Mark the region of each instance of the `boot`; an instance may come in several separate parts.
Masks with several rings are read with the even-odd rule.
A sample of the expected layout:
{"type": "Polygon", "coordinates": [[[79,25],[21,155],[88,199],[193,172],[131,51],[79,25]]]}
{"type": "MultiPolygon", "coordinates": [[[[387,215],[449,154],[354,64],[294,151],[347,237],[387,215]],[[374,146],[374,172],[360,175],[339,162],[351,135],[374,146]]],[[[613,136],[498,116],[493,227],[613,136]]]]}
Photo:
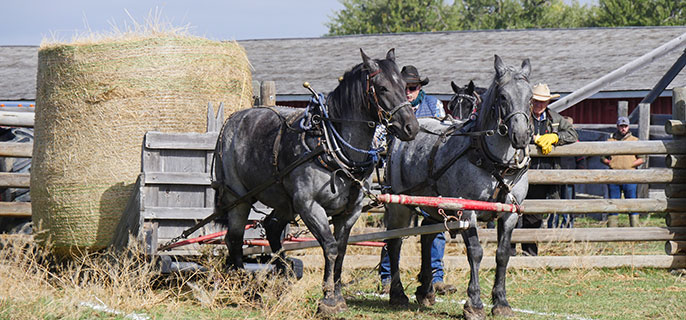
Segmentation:
{"type": "Polygon", "coordinates": [[[633,227],[639,227],[639,215],[637,214],[631,214],[630,217],[630,226],[633,227]]]}
{"type": "Polygon", "coordinates": [[[618,227],[618,215],[608,215],[607,220],[607,227],[610,228],[614,228],[618,227]]]}

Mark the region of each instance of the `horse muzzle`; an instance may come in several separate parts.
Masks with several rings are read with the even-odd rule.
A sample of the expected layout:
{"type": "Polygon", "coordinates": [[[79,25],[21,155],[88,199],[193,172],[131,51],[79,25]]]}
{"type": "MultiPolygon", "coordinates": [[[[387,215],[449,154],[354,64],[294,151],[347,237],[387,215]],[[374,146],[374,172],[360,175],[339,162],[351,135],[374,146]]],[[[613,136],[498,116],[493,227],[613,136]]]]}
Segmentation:
{"type": "Polygon", "coordinates": [[[393,113],[391,114],[387,124],[388,131],[397,138],[404,141],[409,141],[414,139],[419,131],[419,124],[415,115],[411,108],[411,104],[409,102],[405,102],[395,108],[393,113]]]}

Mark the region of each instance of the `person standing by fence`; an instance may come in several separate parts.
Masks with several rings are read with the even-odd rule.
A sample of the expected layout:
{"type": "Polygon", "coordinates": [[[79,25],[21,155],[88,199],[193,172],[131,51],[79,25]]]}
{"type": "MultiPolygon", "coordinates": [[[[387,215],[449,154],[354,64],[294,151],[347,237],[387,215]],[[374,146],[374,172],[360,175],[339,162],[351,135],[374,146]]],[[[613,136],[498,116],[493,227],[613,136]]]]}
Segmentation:
{"type": "MultiPolygon", "coordinates": [[[[543,155],[547,155],[552,151],[553,147],[573,143],[578,141],[578,135],[573,126],[558,113],[548,108],[549,101],[560,96],[557,94],[551,95],[550,90],[547,84],[539,83],[533,87],[533,95],[532,100],[531,115],[533,119],[533,143],[539,146],[543,155]]],[[[526,199],[560,199],[559,185],[530,185],[526,199]]],[[[537,157],[531,159],[530,169],[561,169],[560,157],[537,157]]],[[[542,225],[543,217],[539,214],[530,214],[521,216],[518,223],[518,227],[525,228],[540,228],[542,225]]],[[[524,255],[536,256],[538,253],[538,248],[536,243],[522,243],[521,246],[524,255]]],[[[512,246],[512,255],[516,254],[516,250],[514,244],[512,246]]]]}
{"type": "MultiPolygon", "coordinates": [[[[615,155],[602,157],[601,161],[612,169],[635,169],[644,163],[644,159],[635,155],[615,155]]],[[[637,184],[608,184],[609,197],[612,199],[620,199],[623,192],[625,199],[633,199],[637,197],[637,184]]],[[[639,141],[637,137],[633,136],[629,129],[629,119],[624,116],[619,116],[617,122],[617,131],[610,135],[609,141],[639,141]]],[[[607,227],[618,227],[618,213],[608,213],[607,227]]],[[[630,227],[637,227],[639,223],[639,216],[636,212],[630,214],[630,227]]]]}
{"type": "MultiPolygon", "coordinates": [[[[406,83],[406,97],[411,104],[417,118],[426,117],[431,117],[441,119],[445,117],[445,113],[443,103],[435,97],[426,94],[422,88],[429,83],[428,77],[422,78],[415,67],[411,65],[402,67],[401,74],[406,83]]],[[[434,289],[439,294],[448,294],[456,292],[457,288],[453,285],[444,283],[443,259],[446,241],[443,231],[436,235],[432,244],[431,253],[431,261],[434,289]]],[[[390,260],[385,246],[381,252],[381,258],[379,266],[379,273],[381,280],[381,290],[386,293],[390,287],[391,276],[390,269],[390,260]]],[[[422,221],[422,226],[430,218],[426,217],[422,221]]],[[[418,208],[422,213],[422,209],[418,208]]]]}

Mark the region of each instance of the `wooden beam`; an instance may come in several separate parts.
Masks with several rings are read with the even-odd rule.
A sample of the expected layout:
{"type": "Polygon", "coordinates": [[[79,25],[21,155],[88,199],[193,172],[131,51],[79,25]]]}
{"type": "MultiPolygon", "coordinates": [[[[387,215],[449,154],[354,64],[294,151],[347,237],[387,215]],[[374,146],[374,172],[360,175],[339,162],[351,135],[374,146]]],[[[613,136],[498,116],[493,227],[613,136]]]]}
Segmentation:
{"type": "MultiPolygon", "coordinates": [[[[555,157],[584,155],[588,156],[619,155],[668,154],[686,154],[686,146],[683,142],[677,141],[649,140],[651,141],[604,141],[578,142],[566,145],[554,147],[551,153],[547,155],[555,157]]],[[[532,157],[544,157],[536,145],[530,145],[529,150],[532,157]]]]}
{"type": "Polygon", "coordinates": [[[669,212],[665,217],[665,221],[667,226],[670,227],[682,227],[686,226],[686,212],[669,212]]]}
{"type": "MultiPolygon", "coordinates": [[[[524,200],[521,206],[522,214],[541,214],[554,213],[577,214],[614,212],[619,213],[629,213],[636,212],[641,213],[664,212],[677,212],[686,211],[686,199],[680,199],[582,199],[568,200],[564,199],[560,200],[540,200],[528,199],[524,200]]],[[[378,213],[385,213],[384,207],[371,209],[367,212],[378,213]]]]}
{"type": "Polygon", "coordinates": [[[0,142],[0,157],[19,157],[28,158],[32,157],[33,143],[31,142],[0,142]]]}
{"type": "Polygon", "coordinates": [[[26,188],[30,188],[30,173],[16,173],[0,172],[0,187],[26,188]]]}
{"type": "Polygon", "coordinates": [[[23,127],[33,127],[34,123],[35,113],[31,112],[20,112],[4,111],[0,111],[0,126],[23,127]]]}
{"type": "Polygon", "coordinates": [[[686,184],[669,184],[665,186],[665,191],[666,197],[671,198],[686,198],[686,184]]]}
{"type": "Polygon", "coordinates": [[[5,217],[14,217],[27,218],[31,218],[32,215],[31,210],[31,203],[27,202],[0,202],[0,216],[5,217]]]}
{"type": "Polygon", "coordinates": [[[665,159],[665,163],[666,167],[671,168],[686,168],[686,156],[684,155],[667,155],[665,159]]]}
{"type": "Polygon", "coordinates": [[[528,199],[523,201],[521,209],[523,214],[562,213],[578,214],[589,213],[627,213],[636,212],[640,213],[661,212],[679,212],[686,211],[686,199],[598,199],[576,200],[536,200],[528,199]]]}
{"type": "Polygon", "coordinates": [[[635,183],[686,183],[686,170],[679,169],[653,168],[654,169],[636,170],[622,170],[582,169],[540,170],[530,170],[528,177],[530,184],[605,184],[612,183],[616,184],[635,183]]]}
{"type": "Polygon", "coordinates": [[[665,244],[665,252],[669,255],[686,254],[686,241],[667,241],[665,244]]]}
{"type": "Polygon", "coordinates": [[[667,134],[678,135],[686,135],[686,124],[684,121],[680,120],[668,120],[665,124],[665,131],[667,134]]]}
{"type": "MultiPolygon", "coordinates": [[[[518,256],[510,257],[507,269],[584,269],[629,267],[642,268],[649,267],[667,269],[686,267],[686,256],[651,255],[617,256],[540,256],[530,257],[518,256]]],[[[379,264],[379,255],[355,255],[353,259],[349,254],[344,261],[344,269],[373,269],[379,264]]],[[[468,270],[470,267],[466,256],[445,256],[443,260],[446,269],[455,269],[468,270]]],[[[322,269],[324,265],[323,255],[305,255],[296,257],[304,262],[305,269],[322,269]]],[[[400,265],[401,270],[416,270],[421,263],[421,258],[417,256],[401,256],[400,265]]],[[[484,256],[480,264],[481,270],[496,268],[495,256],[484,256]]]]}

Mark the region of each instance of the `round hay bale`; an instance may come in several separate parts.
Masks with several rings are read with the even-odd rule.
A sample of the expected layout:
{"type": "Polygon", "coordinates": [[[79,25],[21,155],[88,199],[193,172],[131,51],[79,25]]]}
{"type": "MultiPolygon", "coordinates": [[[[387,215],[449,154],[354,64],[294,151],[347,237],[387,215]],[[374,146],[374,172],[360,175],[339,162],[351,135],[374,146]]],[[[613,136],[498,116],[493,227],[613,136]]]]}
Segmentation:
{"type": "Polygon", "coordinates": [[[249,62],[244,49],[234,42],[218,42],[196,37],[171,35],[130,39],[110,40],[98,43],[44,45],[39,49],[33,163],[31,178],[31,191],[34,224],[38,227],[38,240],[50,242],[57,252],[103,248],[109,244],[131,194],[140,169],[141,144],[146,131],[175,132],[205,132],[207,103],[212,102],[215,106],[222,101],[228,113],[252,106],[252,82],[249,62]]]}

